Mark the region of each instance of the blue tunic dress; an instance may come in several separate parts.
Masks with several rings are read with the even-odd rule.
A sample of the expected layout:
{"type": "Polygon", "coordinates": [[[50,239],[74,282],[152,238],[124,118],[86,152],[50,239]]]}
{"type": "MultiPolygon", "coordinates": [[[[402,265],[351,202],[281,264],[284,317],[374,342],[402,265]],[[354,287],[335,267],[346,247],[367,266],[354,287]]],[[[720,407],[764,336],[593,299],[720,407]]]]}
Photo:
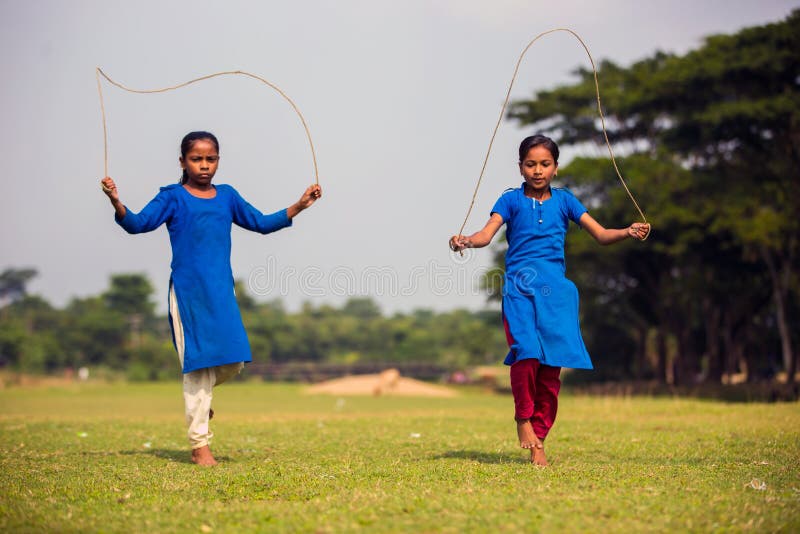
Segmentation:
{"type": "Polygon", "coordinates": [[[507,227],[506,235],[509,246],[506,256],[506,269],[502,303],[504,323],[509,337],[510,350],[504,364],[511,365],[519,360],[533,358],[549,366],[591,369],[592,363],[581,336],[578,313],[578,290],[565,276],[564,243],[570,219],[576,223],[587,210],[573,194],[566,189],[551,188],[551,198],[540,202],[524,195],[524,182],[520,188],[506,191],[498,200],[491,211],[501,216],[507,227]]]}
{"type": "Polygon", "coordinates": [[[131,234],[149,232],[166,222],[172,249],[171,276],[170,283],[176,294],[185,339],[183,372],[187,373],[198,369],[238,362],[250,362],[252,358],[249,344],[235,297],[233,276],[230,261],[232,224],[264,234],[292,225],[285,209],[266,216],[245,201],[234,188],[228,185],[216,185],[216,196],[212,198],[199,198],[192,195],[178,183],[164,187],[138,214],[126,208],[126,215],[121,219],[115,217],[118,224],[131,234]]]}

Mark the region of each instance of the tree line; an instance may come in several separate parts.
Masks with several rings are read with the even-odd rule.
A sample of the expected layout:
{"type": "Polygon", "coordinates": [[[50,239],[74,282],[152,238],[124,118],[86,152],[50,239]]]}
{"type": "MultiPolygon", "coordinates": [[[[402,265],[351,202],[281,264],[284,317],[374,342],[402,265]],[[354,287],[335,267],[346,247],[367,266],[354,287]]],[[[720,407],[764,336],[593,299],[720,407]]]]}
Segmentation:
{"type": "MultiPolygon", "coordinates": [[[[251,345],[254,361],[262,363],[308,362],[350,364],[377,362],[402,363],[431,363],[454,369],[479,364],[497,363],[507,350],[498,312],[493,310],[475,312],[462,310],[439,313],[423,309],[386,316],[370,297],[353,297],[340,306],[304,304],[298,312],[288,312],[280,300],[258,302],[248,294],[244,285],[236,282],[236,295],[251,345]]],[[[159,379],[179,376],[180,372],[167,318],[155,312],[153,285],[145,275],[134,273],[112,274],[107,289],[99,295],[73,299],[62,309],[58,309],[39,296],[27,294],[24,286],[37,272],[33,269],[8,269],[0,274],[0,302],[6,303],[0,310],[0,366],[26,372],[53,372],[85,366],[101,367],[124,372],[135,379],[159,379]]]]}

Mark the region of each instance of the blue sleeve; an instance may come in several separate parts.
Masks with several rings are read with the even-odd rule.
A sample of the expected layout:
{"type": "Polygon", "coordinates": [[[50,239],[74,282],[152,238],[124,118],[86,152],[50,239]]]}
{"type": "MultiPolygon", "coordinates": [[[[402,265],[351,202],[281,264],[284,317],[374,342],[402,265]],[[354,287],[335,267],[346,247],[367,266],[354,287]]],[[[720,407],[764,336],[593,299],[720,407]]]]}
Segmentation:
{"type": "Polygon", "coordinates": [[[229,187],[231,194],[232,212],[233,222],[237,225],[248,230],[265,234],[277,231],[286,227],[292,226],[292,220],[288,217],[287,208],[271,214],[264,214],[243,199],[234,188],[229,187]]]}
{"type": "Polygon", "coordinates": [[[511,193],[504,193],[496,202],[491,211],[490,214],[495,213],[499,214],[502,218],[504,222],[508,222],[512,216],[511,193]]]}
{"type": "Polygon", "coordinates": [[[175,208],[175,204],[169,191],[162,189],[139,213],[135,213],[126,206],[126,213],[124,217],[120,219],[115,213],[115,221],[130,234],[135,234],[149,232],[157,228],[172,216],[175,208]]]}
{"type": "Polygon", "coordinates": [[[581,216],[588,211],[578,199],[568,190],[564,189],[564,204],[567,216],[578,225],[581,216]]]}

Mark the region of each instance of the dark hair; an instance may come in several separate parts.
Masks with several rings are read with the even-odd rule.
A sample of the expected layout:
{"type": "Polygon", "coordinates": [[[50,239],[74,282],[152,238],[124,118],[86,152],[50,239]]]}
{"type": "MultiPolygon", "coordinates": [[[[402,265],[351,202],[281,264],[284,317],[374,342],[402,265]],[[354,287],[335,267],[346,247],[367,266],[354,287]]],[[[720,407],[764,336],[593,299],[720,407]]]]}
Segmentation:
{"type": "Polygon", "coordinates": [[[525,138],[521,143],[519,149],[519,161],[522,162],[531,148],[541,145],[550,151],[554,161],[554,163],[558,164],[559,150],[558,145],[550,138],[541,134],[537,134],[525,138]]]}
{"type": "MultiPolygon", "coordinates": [[[[205,131],[193,131],[184,136],[180,146],[181,157],[185,158],[188,152],[198,140],[210,140],[215,146],[218,153],[219,151],[219,143],[217,138],[212,133],[205,131]]],[[[180,181],[181,185],[187,182],[188,177],[184,168],[180,181]]]]}

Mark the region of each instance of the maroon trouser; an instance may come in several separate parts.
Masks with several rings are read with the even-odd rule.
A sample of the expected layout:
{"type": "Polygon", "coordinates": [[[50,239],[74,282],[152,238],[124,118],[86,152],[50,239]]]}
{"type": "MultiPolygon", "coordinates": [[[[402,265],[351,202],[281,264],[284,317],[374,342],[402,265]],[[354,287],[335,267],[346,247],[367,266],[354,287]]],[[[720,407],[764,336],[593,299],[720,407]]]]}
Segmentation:
{"type": "MultiPolygon", "coordinates": [[[[519,421],[530,419],[535,433],[538,438],[544,440],[554,423],[556,416],[558,404],[558,395],[560,388],[560,367],[555,367],[542,364],[536,359],[523,359],[516,362],[510,367],[510,381],[515,404],[515,419],[519,421]]],[[[509,346],[514,343],[506,323],[506,333],[509,346]]]]}
{"type": "Polygon", "coordinates": [[[524,359],[514,363],[510,370],[511,386],[515,404],[515,417],[518,421],[530,419],[536,436],[544,440],[555,421],[558,405],[558,395],[560,388],[560,368],[541,364],[537,359],[524,359]]]}

